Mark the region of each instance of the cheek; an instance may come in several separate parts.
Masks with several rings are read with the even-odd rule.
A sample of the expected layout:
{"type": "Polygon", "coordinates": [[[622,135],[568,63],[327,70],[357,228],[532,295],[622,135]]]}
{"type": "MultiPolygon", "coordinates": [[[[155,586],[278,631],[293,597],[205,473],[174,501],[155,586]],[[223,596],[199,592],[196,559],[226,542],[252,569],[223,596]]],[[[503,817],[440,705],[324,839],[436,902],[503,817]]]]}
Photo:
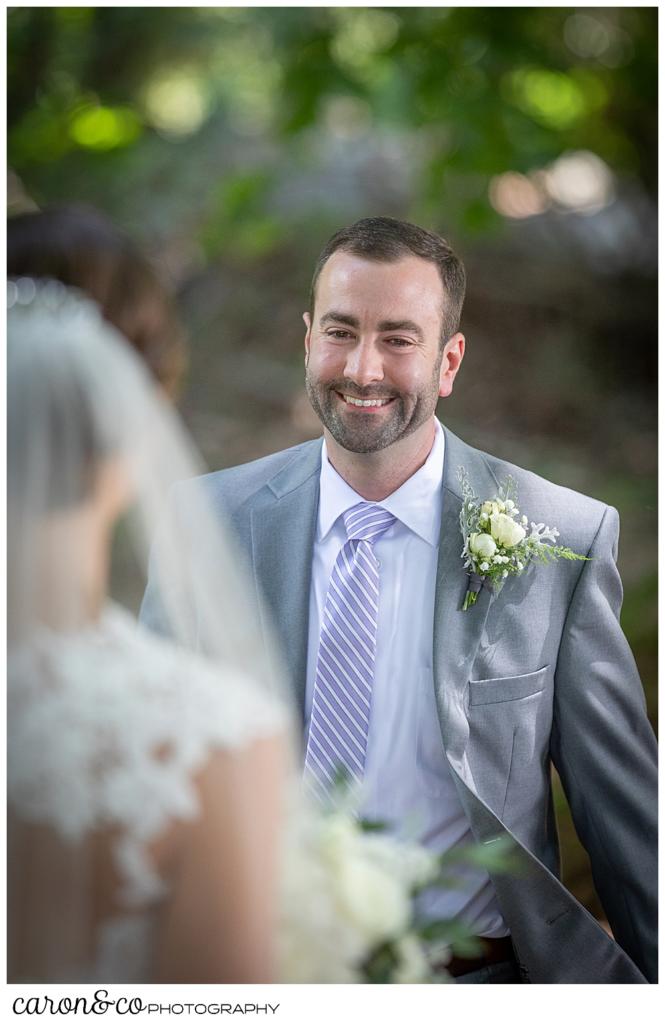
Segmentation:
{"type": "Polygon", "coordinates": [[[343,369],[346,363],[346,353],[341,349],[335,349],[331,348],[321,349],[310,349],[309,369],[315,376],[324,378],[334,376],[338,376],[343,369]]]}
{"type": "Polygon", "coordinates": [[[432,390],[435,384],[438,390],[438,373],[434,381],[431,371],[422,366],[413,366],[400,366],[394,367],[390,377],[395,386],[404,392],[415,396],[432,390]]]}

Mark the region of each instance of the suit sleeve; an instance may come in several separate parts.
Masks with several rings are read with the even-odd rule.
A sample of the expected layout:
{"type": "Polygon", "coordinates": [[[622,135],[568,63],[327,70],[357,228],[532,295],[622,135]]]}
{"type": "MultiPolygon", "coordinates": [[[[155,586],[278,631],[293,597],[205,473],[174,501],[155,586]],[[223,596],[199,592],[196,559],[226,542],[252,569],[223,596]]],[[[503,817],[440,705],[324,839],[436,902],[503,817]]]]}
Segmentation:
{"type": "Polygon", "coordinates": [[[556,668],[551,754],[565,790],[578,834],[590,857],[594,882],[616,940],[651,982],[657,981],[657,759],[655,738],[647,717],[644,694],[632,653],[618,621],[623,591],[616,564],[620,520],[615,509],[607,507],[570,603],[556,668]]]}

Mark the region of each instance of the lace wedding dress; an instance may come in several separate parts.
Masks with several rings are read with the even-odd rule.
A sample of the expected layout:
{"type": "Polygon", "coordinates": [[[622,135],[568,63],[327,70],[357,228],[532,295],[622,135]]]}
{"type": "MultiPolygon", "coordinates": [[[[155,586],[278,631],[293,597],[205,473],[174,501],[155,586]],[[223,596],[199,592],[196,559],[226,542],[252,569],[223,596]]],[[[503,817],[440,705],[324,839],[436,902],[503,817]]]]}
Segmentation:
{"type": "Polygon", "coordinates": [[[258,738],[280,733],[286,724],[282,707],[248,679],[230,670],[221,676],[210,663],[149,632],[121,607],[108,603],[97,623],[76,633],[63,634],[43,629],[27,645],[11,651],[8,667],[9,921],[12,982],[149,982],[160,918],[169,899],[169,882],[157,868],[153,851],[175,824],[196,819],[199,808],[195,779],[214,750],[239,750],[258,738]],[[80,899],[86,913],[76,914],[80,899]],[[13,901],[21,913],[12,915],[13,901]]]}

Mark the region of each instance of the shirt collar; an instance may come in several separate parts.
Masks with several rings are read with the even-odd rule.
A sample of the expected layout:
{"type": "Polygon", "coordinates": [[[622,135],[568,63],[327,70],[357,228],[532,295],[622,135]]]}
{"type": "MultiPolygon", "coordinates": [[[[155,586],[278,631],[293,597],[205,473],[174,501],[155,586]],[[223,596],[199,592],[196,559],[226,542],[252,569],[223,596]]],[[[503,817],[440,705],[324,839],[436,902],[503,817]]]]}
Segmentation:
{"type": "MultiPolygon", "coordinates": [[[[441,500],[445,443],[445,437],[439,421],[435,418],[435,436],[433,445],[424,465],[399,488],[379,503],[411,530],[432,546],[438,546],[441,518],[441,500]]],[[[344,512],[365,499],[355,492],[337,472],[328,459],[326,442],[324,438],[322,451],[317,539],[322,540],[344,512]]]]}

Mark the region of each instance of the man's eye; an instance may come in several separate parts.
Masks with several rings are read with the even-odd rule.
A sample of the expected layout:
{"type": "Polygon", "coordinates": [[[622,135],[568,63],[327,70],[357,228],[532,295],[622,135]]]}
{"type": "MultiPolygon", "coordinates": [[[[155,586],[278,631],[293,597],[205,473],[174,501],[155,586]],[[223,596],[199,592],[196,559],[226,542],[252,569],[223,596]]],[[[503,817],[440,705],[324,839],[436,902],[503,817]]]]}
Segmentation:
{"type": "Polygon", "coordinates": [[[408,339],[396,337],[397,338],[387,338],[386,340],[388,344],[392,347],[402,348],[411,347],[413,343],[408,339]]]}
{"type": "Polygon", "coordinates": [[[334,339],[344,340],[349,338],[351,336],[349,332],[345,330],[341,329],[334,329],[327,332],[327,336],[334,339]]]}

